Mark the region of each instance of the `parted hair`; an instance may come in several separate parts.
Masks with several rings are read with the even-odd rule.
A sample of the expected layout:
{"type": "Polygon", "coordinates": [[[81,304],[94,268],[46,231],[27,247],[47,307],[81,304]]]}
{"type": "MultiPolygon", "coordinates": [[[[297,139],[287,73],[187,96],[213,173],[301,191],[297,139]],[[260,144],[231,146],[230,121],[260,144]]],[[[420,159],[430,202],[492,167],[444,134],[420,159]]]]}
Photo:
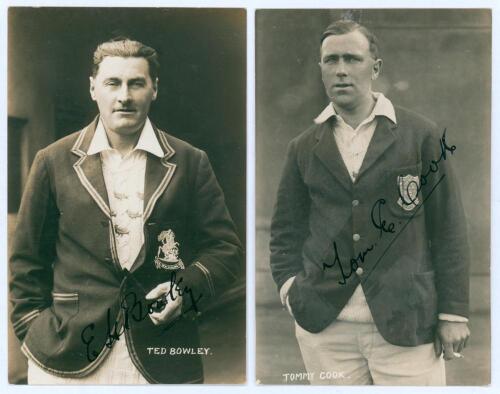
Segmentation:
{"type": "Polygon", "coordinates": [[[356,31],[358,31],[365,36],[369,43],[369,48],[371,56],[375,59],[379,59],[379,45],[377,37],[369,30],[364,26],[354,21],[346,19],[338,20],[330,24],[322,34],[321,39],[321,45],[327,37],[334,35],[341,35],[356,31]]]}
{"type": "Polygon", "coordinates": [[[100,63],[104,60],[105,57],[141,57],[147,60],[149,67],[149,73],[152,80],[154,82],[158,76],[160,67],[158,54],[157,54],[156,50],[138,41],[132,40],[126,37],[117,37],[102,43],[98,45],[93,55],[92,76],[95,77],[98,72],[100,63]]]}

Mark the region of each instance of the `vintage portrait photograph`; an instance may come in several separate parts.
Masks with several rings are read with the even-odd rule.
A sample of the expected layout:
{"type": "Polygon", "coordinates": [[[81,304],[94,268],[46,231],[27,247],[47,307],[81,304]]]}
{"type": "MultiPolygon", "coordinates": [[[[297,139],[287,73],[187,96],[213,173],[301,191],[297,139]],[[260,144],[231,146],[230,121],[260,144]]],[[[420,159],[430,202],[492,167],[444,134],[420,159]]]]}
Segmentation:
{"type": "Polygon", "coordinates": [[[491,9],[417,9],[259,10],[255,18],[256,203],[255,268],[256,306],[256,377],[258,385],[285,385],[488,386],[491,382],[490,278],[490,186],[492,16],[491,9]]]}
{"type": "Polygon", "coordinates": [[[202,383],[211,384],[242,384],[246,382],[246,290],[245,281],[246,190],[246,10],[233,8],[93,8],[9,7],[8,12],[7,82],[8,128],[8,293],[9,309],[8,344],[8,383],[33,385],[168,384],[202,383]]]}

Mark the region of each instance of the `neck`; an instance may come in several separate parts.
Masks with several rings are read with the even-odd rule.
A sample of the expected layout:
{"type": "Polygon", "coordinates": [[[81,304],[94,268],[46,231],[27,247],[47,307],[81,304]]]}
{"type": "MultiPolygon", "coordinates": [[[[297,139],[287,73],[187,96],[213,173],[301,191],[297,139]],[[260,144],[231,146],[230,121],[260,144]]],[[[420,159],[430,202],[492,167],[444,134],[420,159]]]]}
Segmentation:
{"type": "Polygon", "coordinates": [[[338,115],[340,115],[345,122],[354,129],[356,129],[362,121],[366,119],[373,110],[375,105],[376,101],[374,97],[371,92],[356,106],[352,107],[341,107],[332,102],[333,105],[338,115]]]}
{"type": "Polygon", "coordinates": [[[118,151],[122,157],[128,153],[133,150],[137,143],[141,133],[142,125],[136,132],[129,134],[123,135],[111,130],[105,128],[108,140],[112,148],[118,151]]]}

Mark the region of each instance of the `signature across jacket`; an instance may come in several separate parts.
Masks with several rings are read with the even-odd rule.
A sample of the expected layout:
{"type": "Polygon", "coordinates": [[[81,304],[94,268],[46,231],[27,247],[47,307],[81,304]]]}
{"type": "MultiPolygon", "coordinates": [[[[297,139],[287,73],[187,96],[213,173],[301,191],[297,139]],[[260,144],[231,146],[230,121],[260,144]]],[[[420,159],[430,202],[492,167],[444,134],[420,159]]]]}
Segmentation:
{"type": "MultiPolygon", "coordinates": [[[[271,225],[271,268],[274,279],[279,289],[290,277],[297,276],[288,292],[290,306],[297,323],[309,332],[320,332],[335,320],[360,283],[375,323],[382,336],[390,343],[401,346],[415,346],[433,341],[439,312],[468,317],[469,275],[469,259],[465,218],[456,177],[452,167],[452,161],[459,160],[465,149],[458,146],[454,152],[446,151],[446,160],[441,159],[443,134],[448,147],[452,145],[452,134],[445,135],[433,122],[406,109],[395,107],[397,124],[382,116],[377,117],[377,126],[356,180],[352,182],[336,144],[333,132],[335,116],[320,124],[315,124],[290,142],[271,225]],[[400,195],[398,176],[419,179],[421,187],[413,209],[404,209],[398,202],[400,195]],[[372,223],[372,209],[378,200],[386,229],[393,222],[395,233],[381,231],[372,223]],[[340,260],[344,271],[350,278],[344,278],[338,266],[340,260]],[[356,260],[351,273],[351,259],[356,260]]],[[[375,217],[378,221],[378,208],[375,217]]]]}
{"type": "Polygon", "coordinates": [[[200,355],[155,355],[147,348],[198,348],[199,339],[194,312],[202,310],[209,300],[218,295],[236,278],[241,269],[242,248],[224,201],[224,196],[204,152],[154,127],[155,133],[164,153],[163,159],[147,153],[144,196],[144,246],[129,271],[122,269],[118,261],[106,189],[99,155],[86,155],[97,124],[97,118],[93,123],[39,151],[35,158],[21,203],[10,261],[11,277],[10,298],[13,305],[12,322],[16,335],[23,341],[22,350],[28,357],[46,371],[60,376],[79,377],[87,375],[97,368],[109,352],[113,334],[126,342],[132,361],[150,383],[195,383],[204,380],[200,355]],[[149,303],[144,296],[158,284],[172,281],[191,293],[197,301],[193,306],[190,295],[185,292],[182,317],[173,324],[155,326],[148,317],[149,303]],[[179,255],[186,269],[168,270],[155,266],[155,257],[161,243],[158,236],[169,229],[175,234],[179,255]]]}

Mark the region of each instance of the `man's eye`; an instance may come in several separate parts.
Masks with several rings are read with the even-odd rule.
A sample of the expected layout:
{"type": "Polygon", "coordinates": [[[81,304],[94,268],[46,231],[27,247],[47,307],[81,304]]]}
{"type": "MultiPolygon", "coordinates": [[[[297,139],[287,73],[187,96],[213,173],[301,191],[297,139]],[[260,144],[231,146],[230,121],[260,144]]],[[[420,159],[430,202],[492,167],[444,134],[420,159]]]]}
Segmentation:
{"type": "Polygon", "coordinates": [[[325,61],[326,64],[336,64],[338,61],[338,59],[334,58],[327,58],[325,61]]]}
{"type": "Polygon", "coordinates": [[[345,58],[345,60],[347,63],[358,63],[359,61],[359,59],[354,57],[349,57],[345,58]]]}
{"type": "Polygon", "coordinates": [[[104,84],[107,86],[117,86],[120,84],[116,81],[108,81],[104,84]]]}

